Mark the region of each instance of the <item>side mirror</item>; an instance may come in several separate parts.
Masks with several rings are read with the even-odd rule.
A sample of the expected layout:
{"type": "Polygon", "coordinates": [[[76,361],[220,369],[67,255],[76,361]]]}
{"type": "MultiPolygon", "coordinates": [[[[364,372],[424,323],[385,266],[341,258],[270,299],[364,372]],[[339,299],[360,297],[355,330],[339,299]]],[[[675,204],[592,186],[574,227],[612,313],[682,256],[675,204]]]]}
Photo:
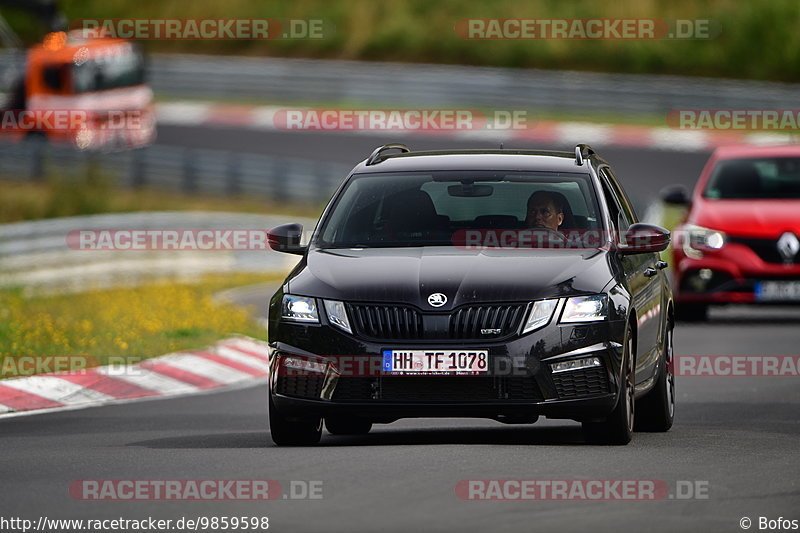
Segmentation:
{"type": "Polygon", "coordinates": [[[620,253],[627,254],[633,254],[659,252],[664,251],[668,246],[670,242],[670,232],[662,227],[656,225],[641,223],[637,223],[630,226],[628,230],[622,232],[624,239],[619,239],[625,243],[620,244],[617,249],[620,253]]]}
{"type": "Polygon", "coordinates": [[[691,205],[691,199],[687,190],[683,185],[675,185],[664,188],[660,193],[660,196],[663,202],[667,204],[687,207],[691,205]]]}
{"type": "Polygon", "coordinates": [[[275,227],[267,232],[268,245],[275,251],[300,255],[305,253],[306,247],[300,244],[303,231],[303,225],[295,223],[290,223],[275,227]]]}

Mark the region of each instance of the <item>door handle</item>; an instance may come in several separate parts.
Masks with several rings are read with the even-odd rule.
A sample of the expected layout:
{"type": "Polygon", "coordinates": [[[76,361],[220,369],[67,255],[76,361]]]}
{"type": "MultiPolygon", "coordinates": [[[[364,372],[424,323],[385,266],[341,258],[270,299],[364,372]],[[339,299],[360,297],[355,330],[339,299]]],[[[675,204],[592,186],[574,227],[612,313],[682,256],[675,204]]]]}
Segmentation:
{"type": "Polygon", "coordinates": [[[655,265],[657,269],[662,270],[666,268],[667,268],[668,264],[667,262],[659,260],[660,261],[657,261],[655,265]]]}
{"type": "Polygon", "coordinates": [[[647,278],[652,277],[656,275],[658,271],[654,268],[650,267],[646,269],[645,268],[644,274],[647,278]]]}

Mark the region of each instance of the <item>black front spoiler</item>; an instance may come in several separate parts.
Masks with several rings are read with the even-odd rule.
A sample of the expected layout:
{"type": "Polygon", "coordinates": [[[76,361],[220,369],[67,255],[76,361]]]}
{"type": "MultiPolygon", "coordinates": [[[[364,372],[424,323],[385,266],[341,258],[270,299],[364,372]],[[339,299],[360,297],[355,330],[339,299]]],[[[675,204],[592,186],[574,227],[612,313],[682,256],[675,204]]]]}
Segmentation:
{"type": "Polygon", "coordinates": [[[444,417],[485,418],[495,418],[499,416],[514,418],[519,417],[544,416],[557,419],[592,420],[604,418],[610,414],[617,402],[617,394],[611,393],[584,398],[564,400],[551,400],[535,402],[516,401],[452,402],[429,402],[425,403],[376,401],[338,401],[318,400],[280,395],[271,393],[275,407],[286,417],[326,416],[349,416],[380,420],[394,420],[402,418],[444,417]]]}

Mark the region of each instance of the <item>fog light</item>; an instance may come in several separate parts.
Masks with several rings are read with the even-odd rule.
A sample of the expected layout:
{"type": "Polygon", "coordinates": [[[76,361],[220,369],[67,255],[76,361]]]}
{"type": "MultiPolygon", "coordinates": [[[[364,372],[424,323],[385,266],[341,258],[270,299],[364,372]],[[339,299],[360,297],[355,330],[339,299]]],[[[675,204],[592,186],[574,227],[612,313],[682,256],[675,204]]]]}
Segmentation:
{"type": "Polygon", "coordinates": [[[554,363],[550,364],[552,373],[558,373],[568,371],[577,370],[594,367],[600,367],[602,364],[598,357],[590,357],[586,358],[576,359],[554,363]]]}
{"type": "Polygon", "coordinates": [[[309,372],[324,373],[326,368],[326,364],[307,360],[297,357],[282,357],[282,365],[286,368],[296,370],[309,372]]]}
{"type": "Polygon", "coordinates": [[[712,278],[713,274],[712,270],[707,268],[704,268],[699,270],[699,278],[705,281],[709,281],[712,278]]]}
{"type": "Polygon", "coordinates": [[[694,272],[687,278],[687,284],[693,292],[705,292],[708,282],[710,278],[703,274],[703,270],[711,270],[707,269],[702,269],[699,271],[694,272]]]}

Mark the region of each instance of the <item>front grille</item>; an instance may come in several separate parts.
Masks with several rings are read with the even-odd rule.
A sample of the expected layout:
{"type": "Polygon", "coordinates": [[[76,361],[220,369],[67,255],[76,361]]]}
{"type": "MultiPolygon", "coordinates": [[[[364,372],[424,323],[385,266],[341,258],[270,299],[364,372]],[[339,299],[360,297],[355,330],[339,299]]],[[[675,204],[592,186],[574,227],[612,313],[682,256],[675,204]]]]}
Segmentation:
{"type": "Polygon", "coordinates": [[[504,383],[508,399],[517,400],[542,400],[543,398],[540,390],[534,378],[532,377],[511,377],[505,379],[504,383]]]}
{"type": "Polygon", "coordinates": [[[610,392],[609,382],[605,368],[601,366],[578,370],[569,371],[552,374],[552,378],[557,390],[558,397],[561,399],[601,394],[610,392]]]}
{"type": "Polygon", "coordinates": [[[456,339],[490,339],[504,337],[516,331],[525,309],[526,305],[520,304],[517,305],[469,306],[457,309],[450,317],[450,337],[456,339]],[[496,333],[481,334],[481,329],[500,330],[496,333]]]}
{"type": "Polygon", "coordinates": [[[534,377],[521,377],[499,378],[488,376],[384,376],[379,378],[339,378],[333,394],[333,400],[339,401],[343,400],[417,402],[457,402],[513,400],[541,401],[543,397],[534,377]]]}
{"type": "Polygon", "coordinates": [[[423,328],[422,315],[413,308],[401,306],[369,305],[361,304],[348,304],[347,307],[356,332],[360,336],[382,339],[417,339],[422,338],[423,328]]]}
{"type": "Polygon", "coordinates": [[[354,333],[358,336],[375,339],[396,340],[492,340],[506,337],[516,332],[524,315],[527,304],[493,305],[473,305],[463,306],[450,313],[423,313],[411,307],[403,306],[360,304],[346,304],[354,329],[354,333]]]}
{"type": "Polygon", "coordinates": [[[800,254],[794,255],[796,256],[787,262],[778,250],[777,243],[777,239],[741,238],[743,237],[730,237],[730,241],[745,245],[752,249],[759,257],[763,261],[768,263],[789,264],[800,264],[800,254]]]}
{"type": "Polygon", "coordinates": [[[374,391],[377,389],[377,378],[363,377],[339,377],[336,382],[332,398],[336,401],[359,400],[369,400],[373,398],[374,391]]]}
{"type": "Polygon", "coordinates": [[[276,393],[289,396],[294,396],[310,398],[318,398],[321,396],[324,378],[321,376],[313,375],[311,376],[278,376],[275,388],[276,393]]]}
{"type": "Polygon", "coordinates": [[[498,399],[498,387],[495,379],[484,376],[456,376],[452,377],[436,376],[394,376],[382,378],[381,389],[381,399],[388,401],[415,401],[419,402],[438,401],[446,402],[494,400],[498,399]]]}

